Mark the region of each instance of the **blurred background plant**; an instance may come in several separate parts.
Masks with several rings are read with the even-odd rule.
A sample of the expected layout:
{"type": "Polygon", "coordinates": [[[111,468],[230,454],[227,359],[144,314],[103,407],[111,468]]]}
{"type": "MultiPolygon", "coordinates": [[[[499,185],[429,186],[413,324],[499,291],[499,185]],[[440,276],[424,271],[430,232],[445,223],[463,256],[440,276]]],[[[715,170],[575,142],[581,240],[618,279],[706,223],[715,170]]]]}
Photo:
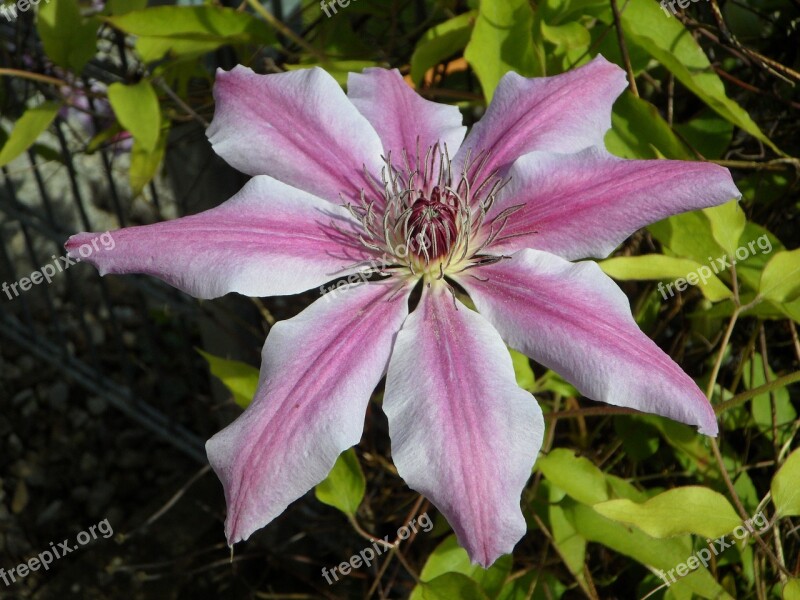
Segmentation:
{"type": "Polygon", "coordinates": [[[800,3],[796,0],[725,0],[660,6],[655,0],[354,0],[334,5],[288,0],[162,4],[145,0],[45,0],[36,5],[19,0],[15,18],[0,19],[0,279],[11,284],[54,259],[69,233],[153,222],[202,210],[228,199],[246,180],[213,156],[203,133],[215,109],[211,93],[215,70],[243,63],[264,74],[321,65],[344,86],[348,72],[371,66],[396,67],[425,98],[458,105],[469,125],[480,117],[501,76],[511,69],[529,77],[562,73],[601,53],[627,70],[630,85],[615,105],[606,147],[620,157],[710,160],[732,169],[743,201],[667,219],[639,232],[600,265],[626,290],[639,325],[707,390],[720,418],[721,436],[713,441],[680,424],[589,402],[556,375],[512,352],[519,384],[534,393],[547,414],[548,437],[522,502],[530,530],[514,551],[487,570],[473,567],[438,514],[433,532],[417,534],[330,587],[320,574],[368,545],[433,507],[403,485],[391,463],[380,389],[371,403],[361,444],[343,455],[328,479],[229,557],[223,536],[224,504],[220,486],[206,466],[201,442],[231,419],[253,396],[262,339],[274,321],[295,315],[318,296],[314,291],[296,298],[193,300],[148,278],[98,278],[90,268],[77,267],[19,296],[0,297],[0,566],[9,568],[105,517],[117,533],[3,590],[2,598],[86,597],[421,598],[800,598],[800,456],[797,445],[800,368],[800,245],[798,184],[800,141],[800,3]],[[770,524],[668,586],[658,575],[678,565],[762,510],[770,524]],[[772,247],[666,299],[657,289],[764,236],[772,247]]]}

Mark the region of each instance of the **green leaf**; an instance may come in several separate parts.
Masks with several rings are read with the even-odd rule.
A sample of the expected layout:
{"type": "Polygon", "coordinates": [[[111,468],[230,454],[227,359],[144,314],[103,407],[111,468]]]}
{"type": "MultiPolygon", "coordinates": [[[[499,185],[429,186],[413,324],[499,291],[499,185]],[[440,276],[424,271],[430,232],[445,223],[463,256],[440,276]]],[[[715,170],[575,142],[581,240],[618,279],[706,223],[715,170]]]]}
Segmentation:
{"type": "MultiPolygon", "coordinates": [[[[621,524],[603,517],[592,508],[575,502],[566,501],[565,511],[577,531],[584,537],[590,541],[599,543],[642,564],[663,571],[670,582],[668,573],[670,569],[675,570],[679,564],[684,564],[694,554],[690,536],[660,540],[652,538],[637,528],[621,524]]],[[[702,598],[718,600],[732,598],[701,565],[686,576],[678,578],[669,588],[672,593],[685,592],[691,592],[702,598]]]]}
{"type": "Polygon", "coordinates": [[[185,57],[198,56],[214,50],[224,45],[246,43],[257,43],[270,44],[274,39],[274,35],[266,23],[247,13],[228,8],[207,5],[203,6],[158,6],[105,18],[108,23],[126,33],[139,36],[135,48],[145,61],[159,60],[167,53],[185,57]]]}
{"type": "Polygon", "coordinates": [[[702,210],[709,220],[713,237],[729,256],[734,256],[739,247],[739,243],[746,226],[746,217],[737,200],[734,199],[724,204],[702,210]]]}
{"type": "Polygon", "coordinates": [[[772,479],[771,486],[772,501],[776,507],[778,513],[781,517],[800,516],[800,481],[800,449],[793,451],[772,479]]]}
{"type": "Polygon", "coordinates": [[[541,29],[544,39],[554,44],[560,49],[566,50],[575,49],[582,49],[588,47],[591,42],[591,36],[588,30],[580,23],[576,21],[572,21],[559,25],[549,25],[543,21],[541,24],[541,29]]]}
{"type": "Polygon", "coordinates": [[[315,494],[318,500],[339,510],[349,517],[353,517],[363,499],[366,487],[366,482],[355,450],[351,448],[340,455],[327,478],[317,485],[315,489],[315,494]]]}
{"type": "Polygon", "coordinates": [[[109,101],[120,124],[131,133],[135,140],[141,144],[142,150],[151,153],[155,151],[159,138],[161,126],[161,118],[158,97],[153,87],[149,81],[143,80],[135,84],[129,85],[118,83],[114,83],[109,86],[108,91],[109,101]]]}
{"type": "Polygon", "coordinates": [[[694,260],[701,264],[712,265],[713,260],[726,254],[725,250],[714,239],[709,218],[703,211],[692,211],[672,216],[647,227],[660,243],[677,256],[694,260]]]}
{"type": "Polygon", "coordinates": [[[800,600],[800,579],[796,578],[791,578],[793,579],[788,580],[784,586],[782,592],[782,596],[783,600],[800,600]]]}
{"type": "Polygon", "coordinates": [[[129,172],[129,176],[133,197],[138,196],[144,188],[155,176],[164,159],[168,134],[168,130],[166,129],[161,132],[156,149],[152,152],[146,151],[138,140],[134,140],[133,146],[131,152],[131,162],[129,172]]]}
{"type": "Polygon", "coordinates": [[[469,41],[477,14],[474,10],[459,15],[437,25],[426,31],[417,43],[411,58],[411,78],[415,85],[419,85],[428,70],[448,58],[463,50],[469,41]]]}
{"type": "Polygon", "coordinates": [[[108,7],[112,15],[120,15],[137,10],[142,10],[146,8],[147,4],[147,0],[109,0],[108,7]]]}
{"type": "Polygon", "coordinates": [[[692,473],[700,472],[705,476],[714,479],[721,477],[714,459],[708,447],[707,437],[701,435],[693,428],[666,418],[654,415],[637,415],[637,418],[656,428],[662,434],[664,441],[679,451],[675,457],[692,473]]]}
{"type": "Polygon", "coordinates": [[[585,457],[576,457],[571,450],[558,447],[545,456],[538,459],[536,466],[545,476],[552,483],[580,502],[590,505],[608,500],[609,496],[606,481],[605,474],[585,457]]]}
{"type": "Polygon", "coordinates": [[[510,348],[509,349],[516,378],[517,385],[523,389],[530,391],[534,389],[535,383],[535,377],[529,361],[528,357],[510,348]]]}
{"type": "Polygon", "coordinates": [[[298,64],[294,65],[285,64],[284,68],[288,71],[311,68],[315,66],[319,66],[323,68],[342,86],[346,86],[350,72],[360,72],[366,68],[383,66],[381,64],[373,61],[359,60],[348,60],[336,61],[328,60],[324,62],[316,60],[305,60],[298,64]]]}
{"type": "Polygon", "coordinates": [[[583,574],[586,555],[587,542],[576,530],[571,522],[567,519],[563,508],[558,504],[550,503],[548,511],[550,529],[553,537],[552,542],[561,559],[584,589],[588,592],[587,583],[583,574]]]}
{"type": "Polygon", "coordinates": [[[536,381],[534,391],[548,391],[553,392],[567,398],[575,398],[580,396],[579,392],[569,383],[558,374],[551,370],[547,370],[545,374],[536,381]]]}
{"type": "Polygon", "coordinates": [[[612,129],[608,131],[605,137],[606,146],[611,153],[624,158],[657,158],[661,156],[673,159],[690,159],[695,158],[677,137],[655,107],[645,100],[638,98],[626,89],[614,104],[612,112],[612,129]]]}
{"type": "Polygon", "coordinates": [[[790,251],[783,251],[775,253],[766,265],[762,273],[760,285],[760,294],[766,298],[780,303],[792,302],[800,297],[800,248],[790,251]]]}
{"type": "Polygon", "coordinates": [[[626,8],[621,13],[623,28],[629,44],[641,47],[673,73],[681,83],[721,116],[769,146],[778,153],[783,154],[759,128],[744,109],[726,95],[723,83],[712,67],[705,53],[689,31],[675,18],[666,18],[658,3],[644,0],[635,0],[627,3],[626,8]]]}
{"type": "Polygon", "coordinates": [[[418,597],[424,600],[451,600],[455,599],[464,600],[488,600],[489,597],[483,592],[477,583],[465,575],[458,573],[446,573],[430,581],[421,581],[418,587],[421,591],[418,597]]]}
{"type": "Polygon", "coordinates": [[[37,28],[46,54],[53,62],[62,67],[80,72],[84,66],[94,55],[97,49],[96,44],[97,31],[100,23],[94,19],[87,20],[81,17],[77,0],[50,0],[40,4],[37,19],[37,28]]]}
{"type": "MultiPolygon", "coordinates": [[[[712,268],[707,265],[703,265],[693,260],[656,254],[616,257],[602,261],[598,263],[602,270],[610,276],[621,281],[636,280],[663,280],[671,283],[681,279],[686,280],[680,284],[683,288],[694,281],[708,299],[713,302],[718,302],[724,299],[733,297],[732,291],[714,275],[712,268]]],[[[661,297],[666,300],[668,296],[674,295],[677,287],[668,285],[659,289],[661,297]]]]}
{"type": "Polygon", "coordinates": [[[657,430],[633,416],[619,415],[614,418],[614,429],[619,438],[622,442],[625,452],[631,460],[639,462],[646,459],[653,455],[659,448],[660,442],[657,430]]]}
{"type": "Polygon", "coordinates": [[[502,76],[512,70],[524,76],[544,75],[534,47],[532,32],[534,13],[528,0],[481,0],[478,15],[470,41],[465,50],[464,56],[475,72],[482,86],[486,101],[490,102],[496,87],[502,76]]]}
{"type": "Polygon", "coordinates": [[[219,379],[232,394],[235,402],[243,408],[249,406],[255,395],[259,380],[259,369],[242,362],[226,359],[212,355],[202,350],[196,349],[209,364],[211,374],[219,379]]]}
{"type": "Polygon", "coordinates": [[[50,125],[54,120],[61,106],[54,102],[46,102],[38,106],[27,110],[17,121],[11,133],[0,150],[0,166],[5,166],[33,145],[36,140],[50,125]]]}
{"type": "Polygon", "coordinates": [[[733,134],[733,124],[709,110],[704,110],[701,115],[684,123],[673,125],[674,130],[694,149],[706,158],[721,158],[731,142],[733,134]]]}
{"type": "MultiPolygon", "coordinates": [[[[792,433],[786,426],[792,423],[796,419],[797,414],[792,404],[788,390],[784,387],[757,396],[750,400],[753,420],[758,427],[769,439],[773,439],[772,422],[772,405],[771,398],[774,397],[776,426],[778,430],[778,442],[784,444],[792,433]]],[[[742,378],[747,389],[756,388],[767,383],[767,379],[765,375],[763,359],[760,353],[754,353],[752,359],[747,361],[742,368],[742,378]]],[[[772,381],[778,378],[767,364],[767,373],[772,381]]]]}
{"type": "Polygon", "coordinates": [[[615,521],[632,524],[651,536],[660,539],[690,533],[711,537],[718,537],[734,530],[741,522],[734,509],[725,497],[717,492],[708,488],[697,486],[687,486],[668,490],[640,504],[626,499],[611,500],[592,506],[598,513],[615,521]]]}
{"type": "Polygon", "coordinates": [[[457,573],[469,578],[477,583],[482,590],[491,597],[495,597],[502,587],[511,569],[512,559],[510,555],[501,556],[488,570],[472,564],[467,552],[458,543],[455,535],[450,535],[441,542],[430,555],[420,575],[420,583],[412,592],[409,600],[420,600],[425,597],[423,582],[431,582],[448,573],[457,573]]]}
{"type": "Polygon", "coordinates": [[[740,285],[744,284],[752,290],[759,290],[763,269],[771,258],[774,251],[784,250],[783,244],[765,228],[755,223],[747,221],[740,240],[740,246],[747,246],[750,251],[750,256],[743,262],[737,262],[737,275],[740,285]]]}

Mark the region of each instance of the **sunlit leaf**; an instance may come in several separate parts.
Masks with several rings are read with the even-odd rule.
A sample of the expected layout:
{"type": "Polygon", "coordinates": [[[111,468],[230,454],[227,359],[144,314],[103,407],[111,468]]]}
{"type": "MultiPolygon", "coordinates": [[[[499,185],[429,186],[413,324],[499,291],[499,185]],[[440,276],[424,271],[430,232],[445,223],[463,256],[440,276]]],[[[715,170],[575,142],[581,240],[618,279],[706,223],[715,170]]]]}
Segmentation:
{"type": "Polygon", "coordinates": [[[561,488],[569,495],[582,503],[590,505],[608,500],[608,492],[604,473],[585,457],[578,457],[570,450],[563,448],[556,448],[546,455],[538,459],[536,466],[551,482],[561,488]]]}
{"type": "Polygon", "coordinates": [[[481,589],[477,583],[465,575],[458,573],[446,573],[430,581],[421,581],[419,584],[420,594],[417,598],[424,600],[452,600],[456,598],[463,600],[488,600],[489,598],[481,589]]]}
{"type": "Polygon", "coordinates": [[[783,588],[782,592],[782,596],[783,600],[800,600],[800,579],[796,578],[792,578],[786,582],[783,588]]]}
{"type": "Polygon", "coordinates": [[[526,390],[531,391],[535,384],[535,377],[529,361],[528,357],[512,349],[509,349],[516,378],[517,385],[526,390]]]}
{"type": "Polygon", "coordinates": [[[198,349],[197,350],[209,364],[211,374],[219,379],[232,394],[235,402],[243,408],[249,406],[255,395],[259,379],[259,369],[242,362],[218,357],[198,349]]]}
{"type": "Polygon", "coordinates": [[[129,171],[129,175],[132,192],[134,197],[138,196],[142,191],[146,185],[150,183],[156,175],[164,159],[168,134],[168,130],[164,129],[162,132],[155,150],[151,152],[144,150],[138,140],[135,140],[131,151],[131,163],[129,171]]]}
{"type": "Polygon", "coordinates": [[[792,302],[800,297],[800,248],[790,251],[776,252],[765,266],[761,277],[760,292],[764,297],[777,302],[792,302]]]}
{"type": "Polygon", "coordinates": [[[167,53],[182,56],[197,56],[214,50],[224,45],[244,43],[271,43],[275,37],[265,22],[248,13],[212,5],[199,6],[156,6],[106,18],[111,25],[126,33],[139,36],[135,47],[145,61],[159,60],[167,53]]]}
{"type": "Polygon", "coordinates": [[[486,101],[490,101],[497,85],[503,75],[512,70],[524,76],[531,76],[543,74],[541,66],[538,61],[531,32],[534,18],[533,10],[528,0],[480,0],[478,15],[472,35],[464,54],[465,59],[472,67],[481,83],[486,101]]]}
{"type": "MultiPolygon", "coordinates": [[[[654,539],[637,528],[610,520],[596,512],[593,508],[574,502],[567,502],[565,510],[577,531],[588,540],[601,544],[644,565],[659,570],[667,582],[672,580],[668,573],[672,569],[674,578],[676,568],[687,561],[694,553],[690,536],[666,539],[654,539]]],[[[702,598],[715,599],[731,599],[730,595],[717,583],[707,569],[700,565],[683,577],[677,576],[675,582],[671,584],[671,591],[676,593],[680,591],[693,593],[702,598]]]]}
{"type": "Polygon", "coordinates": [[[739,205],[738,201],[734,199],[724,204],[702,210],[709,220],[713,237],[721,247],[725,249],[730,256],[734,256],[739,247],[740,240],[746,225],[746,218],[744,212],[739,205]]]}
{"type": "Polygon", "coordinates": [[[60,104],[52,102],[46,102],[36,107],[28,109],[17,121],[0,151],[0,166],[4,166],[31,147],[37,139],[51,124],[59,111],[60,104]]]}
{"type": "Polygon", "coordinates": [[[315,489],[315,494],[318,500],[328,505],[336,508],[348,516],[354,516],[364,496],[366,485],[366,481],[355,450],[351,448],[341,454],[326,479],[317,485],[315,489]]]}
{"type": "Polygon", "coordinates": [[[690,533],[711,537],[717,537],[728,533],[741,524],[741,520],[727,499],[719,493],[708,488],[697,486],[687,486],[670,489],[640,504],[626,499],[615,499],[592,506],[599,514],[616,521],[635,525],[641,530],[655,538],[663,538],[690,533]]]}
{"type": "Polygon", "coordinates": [[[161,126],[161,118],[158,97],[150,81],[143,80],[135,84],[129,85],[118,83],[114,83],[109,86],[108,93],[109,101],[120,124],[131,133],[144,151],[151,153],[155,151],[159,138],[161,126]]]}
{"type": "Polygon", "coordinates": [[[712,110],[761,141],[771,146],[775,151],[780,152],[741,106],[727,96],[723,83],[712,67],[708,58],[689,30],[685,28],[678,18],[666,18],[658,3],[639,0],[628,2],[625,9],[621,14],[623,27],[629,44],[640,46],[673,73],[680,82],[708,105],[712,110]]]}
{"type": "MultiPolygon", "coordinates": [[[[691,259],[674,257],[657,254],[615,257],[598,262],[605,273],[614,278],[622,281],[633,280],[660,280],[678,284],[686,290],[687,285],[697,285],[708,299],[715,302],[732,297],[732,291],[715,275],[711,266],[703,265],[691,259]],[[684,279],[683,284],[677,281],[684,279]]],[[[672,296],[680,289],[675,285],[659,286],[660,296],[665,300],[672,296]]]]}
{"type": "Polygon", "coordinates": [[[781,517],[796,516],[800,515],[800,480],[800,449],[792,452],[778,471],[773,478],[771,484],[771,490],[772,500],[776,507],[778,513],[781,517]]]}
{"type": "Polygon", "coordinates": [[[441,542],[430,555],[420,574],[420,583],[412,592],[409,600],[422,600],[425,596],[426,587],[421,582],[433,582],[447,573],[457,573],[468,578],[477,583],[480,589],[490,597],[494,597],[500,590],[511,569],[512,560],[510,555],[502,556],[488,569],[472,564],[467,553],[458,543],[455,535],[450,535],[441,542]]]}

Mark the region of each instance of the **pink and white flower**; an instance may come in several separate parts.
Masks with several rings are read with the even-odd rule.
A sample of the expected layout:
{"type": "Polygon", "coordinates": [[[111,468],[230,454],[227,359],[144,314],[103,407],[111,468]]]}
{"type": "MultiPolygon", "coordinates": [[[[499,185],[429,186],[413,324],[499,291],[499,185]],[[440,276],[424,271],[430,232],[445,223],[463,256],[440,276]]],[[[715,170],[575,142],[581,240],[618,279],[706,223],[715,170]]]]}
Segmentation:
{"type": "MultiPolygon", "coordinates": [[[[215,117],[207,133],[215,150],[234,167],[254,177],[238,194],[215,209],[177,220],[113,232],[116,249],[89,257],[101,273],[148,273],[202,299],[234,292],[254,296],[295,294],[357,272],[363,264],[381,264],[367,284],[350,286],[272,328],[265,343],[259,389],[250,408],[207,443],[208,458],[224,486],[228,509],[226,534],[230,544],[247,538],[326,477],[340,453],[360,441],[366,408],[376,384],[387,375],[383,407],[389,419],[394,464],[408,485],[428,497],[446,517],[474,562],[486,566],[511,549],[527,530],[519,502],[544,436],[543,414],[531,394],[518,387],[505,343],[564,376],[589,398],[660,415],[697,426],[706,435],[718,433],[713,408],[694,382],[636,326],[625,294],[591,261],[571,262],[606,255],[639,228],[675,213],[717,205],[740,196],[727,170],[713,164],[664,160],[623,160],[609,155],[603,144],[613,102],[626,85],[623,71],[599,56],[585,66],[555,77],[527,79],[510,72],[503,78],[485,115],[466,137],[458,108],[426,101],[410,89],[396,70],[371,69],[350,76],[347,96],[328,73],[318,68],[264,76],[242,67],[217,74],[215,117]],[[454,283],[471,296],[478,313],[461,304],[454,283]],[[409,315],[410,292],[421,282],[422,296],[409,315]]],[[[73,236],[66,245],[72,252],[92,233],[73,236]]]]}

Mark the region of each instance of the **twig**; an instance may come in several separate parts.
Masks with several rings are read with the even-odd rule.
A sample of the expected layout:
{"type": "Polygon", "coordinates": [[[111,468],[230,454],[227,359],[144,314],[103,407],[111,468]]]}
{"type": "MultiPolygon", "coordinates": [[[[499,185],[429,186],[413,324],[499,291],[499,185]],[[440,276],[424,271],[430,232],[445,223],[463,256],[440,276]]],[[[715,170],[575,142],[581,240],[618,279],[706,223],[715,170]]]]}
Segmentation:
{"type": "Polygon", "coordinates": [[[800,381],[800,370],[796,372],[780,377],[771,382],[743,392],[728,400],[714,406],[715,413],[718,415],[728,410],[736,407],[755,397],[773,390],[781,388],[796,382],[800,381]]]}
{"type": "Polygon", "coordinates": [[[622,56],[626,69],[631,91],[636,97],[640,97],[638,91],[628,51],[624,38],[624,34],[622,29],[620,12],[616,0],[610,0],[614,17],[616,33],[622,56]]]}

